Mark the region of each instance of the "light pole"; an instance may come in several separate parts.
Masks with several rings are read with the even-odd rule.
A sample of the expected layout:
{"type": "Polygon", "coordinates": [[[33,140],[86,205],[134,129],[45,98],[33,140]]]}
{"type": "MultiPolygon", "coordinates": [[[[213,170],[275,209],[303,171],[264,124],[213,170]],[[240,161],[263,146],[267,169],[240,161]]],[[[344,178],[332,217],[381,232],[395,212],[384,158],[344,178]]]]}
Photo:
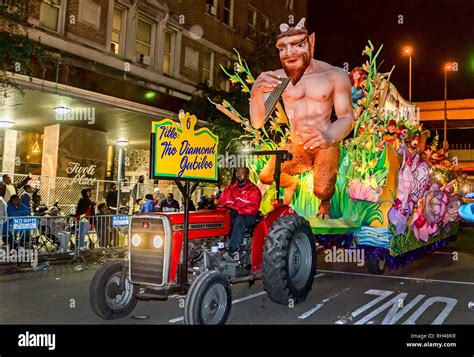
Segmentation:
{"type": "Polygon", "coordinates": [[[453,64],[451,63],[447,63],[444,67],[444,134],[443,149],[448,150],[447,131],[447,119],[448,121],[447,114],[447,72],[453,70],[453,64]]]}
{"type": "Polygon", "coordinates": [[[409,100],[411,103],[412,99],[412,58],[413,48],[410,46],[405,46],[403,49],[403,54],[408,56],[409,58],[409,100]]]}
{"type": "Polygon", "coordinates": [[[115,144],[119,147],[118,168],[118,185],[117,202],[116,213],[119,214],[120,206],[121,206],[120,202],[120,197],[122,184],[125,178],[125,168],[126,148],[128,145],[128,140],[124,139],[118,139],[115,144]]]}

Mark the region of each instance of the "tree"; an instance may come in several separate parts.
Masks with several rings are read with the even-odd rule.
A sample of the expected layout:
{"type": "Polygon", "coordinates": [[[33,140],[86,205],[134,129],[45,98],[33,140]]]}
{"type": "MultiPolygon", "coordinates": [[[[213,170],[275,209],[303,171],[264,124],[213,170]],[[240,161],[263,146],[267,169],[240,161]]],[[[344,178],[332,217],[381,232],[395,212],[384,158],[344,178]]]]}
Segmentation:
{"type": "Polygon", "coordinates": [[[4,0],[0,0],[0,84],[6,95],[7,88],[13,88],[22,92],[22,88],[9,76],[8,72],[13,73],[18,73],[30,76],[33,76],[37,69],[44,69],[47,57],[44,48],[41,43],[30,40],[27,33],[27,28],[32,26],[28,19],[34,7],[39,5],[39,0],[18,0],[14,1],[4,0]]]}

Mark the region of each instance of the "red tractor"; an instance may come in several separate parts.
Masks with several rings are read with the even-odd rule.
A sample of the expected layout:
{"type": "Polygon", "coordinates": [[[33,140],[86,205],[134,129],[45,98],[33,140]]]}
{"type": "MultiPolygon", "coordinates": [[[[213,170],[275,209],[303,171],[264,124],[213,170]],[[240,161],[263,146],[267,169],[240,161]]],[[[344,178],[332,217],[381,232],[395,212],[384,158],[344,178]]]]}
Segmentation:
{"type": "MultiPolygon", "coordinates": [[[[262,151],[249,153],[253,155],[276,155],[275,181],[277,185],[277,196],[273,210],[265,216],[260,216],[255,225],[246,231],[238,262],[224,259],[223,254],[231,229],[231,210],[225,207],[188,213],[157,213],[135,216],[131,217],[129,236],[129,260],[109,260],[95,273],[90,286],[90,303],[94,312],[103,319],[120,319],[130,314],[139,300],[165,300],[172,294],[186,294],[184,321],[188,324],[224,324],[229,317],[232,301],[230,284],[242,282],[252,282],[263,277],[264,287],[270,299],[279,304],[297,303],[304,300],[312,288],[316,266],[316,248],[310,223],[288,206],[282,205],[278,197],[281,162],[292,158],[288,151],[262,151]]],[[[186,199],[188,199],[198,184],[187,182],[184,187],[180,181],[175,181],[186,199]]]]}

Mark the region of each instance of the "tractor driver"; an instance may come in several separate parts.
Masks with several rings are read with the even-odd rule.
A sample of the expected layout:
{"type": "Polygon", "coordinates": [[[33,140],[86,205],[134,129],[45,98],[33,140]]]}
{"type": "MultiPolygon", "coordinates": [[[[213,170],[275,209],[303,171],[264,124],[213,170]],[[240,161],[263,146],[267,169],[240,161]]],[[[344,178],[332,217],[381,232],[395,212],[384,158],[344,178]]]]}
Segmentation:
{"type": "Polygon", "coordinates": [[[229,251],[224,254],[225,259],[239,261],[239,250],[244,238],[244,233],[247,227],[250,227],[256,223],[256,217],[258,213],[262,196],[258,187],[249,180],[249,170],[246,166],[236,169],[236,182],[226,188],[220,197],[219,204],[233,209],[231,215],[232,220],[231,225],[231,232],[229,246],[229,251]]]}

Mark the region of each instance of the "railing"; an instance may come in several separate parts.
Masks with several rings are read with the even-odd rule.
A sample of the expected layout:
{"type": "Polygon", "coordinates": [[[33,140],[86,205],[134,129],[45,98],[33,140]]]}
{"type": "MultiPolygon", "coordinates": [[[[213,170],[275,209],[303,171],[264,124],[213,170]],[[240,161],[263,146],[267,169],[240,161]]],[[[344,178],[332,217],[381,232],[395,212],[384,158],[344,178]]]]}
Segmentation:
{"type": "Polygon", "coordinates": [[[78,259],[84,251],[124,248],[128,245],[128,232],[130,219],[129,215],[95,215],[97,216],[83,217],[80,221],[72,216],[39,216],[17,217],[0,217],[0,263],[15,263],[21,261],[15,261],[18,252],[27,252],[33,256],[46,258],[51,255],[62,255],[71,259],[78,259]]]}
{"type": "MultiPolygon", "coordinates": [[[[164,199],[168,193],[172,192],[176,200],[182,203],[182,197],[180,192],[176,185],[169,183],[161,183],[157,184],[147,183],[135,183],[101,180],[95,180],[92,185],[86,185],[73,178],[41,176],[34,175],[28,183],[36,189],[41,201],[45,206],[51,207],[56,201],[63,214],[67,215],[74,214],[78,201],[81,196],[81,191],[84,187],[88,187],[92,189],[92,198],[96,203],[105,202],[107,193],[111,191],[112,185],[115,184],[117,188],[117,201],[123,206],[133,207],[135,198],[143,198],[147,194],[153,194],[160,200],[164,199]]],[[[206,185],[198,187],[193,196],[193,200],[196,205],[201,195],[211,196],[216,189],[211,185],[206,185]]],[[[24,181],[27,175],[6,173],[12,178],[13,183],[17,185],[24,181]]],[[[23,189],[19,187],[18,194],[22,193],[23,189]]],[[[5,173],[0,173],[0,177],[5,173]]]]}

